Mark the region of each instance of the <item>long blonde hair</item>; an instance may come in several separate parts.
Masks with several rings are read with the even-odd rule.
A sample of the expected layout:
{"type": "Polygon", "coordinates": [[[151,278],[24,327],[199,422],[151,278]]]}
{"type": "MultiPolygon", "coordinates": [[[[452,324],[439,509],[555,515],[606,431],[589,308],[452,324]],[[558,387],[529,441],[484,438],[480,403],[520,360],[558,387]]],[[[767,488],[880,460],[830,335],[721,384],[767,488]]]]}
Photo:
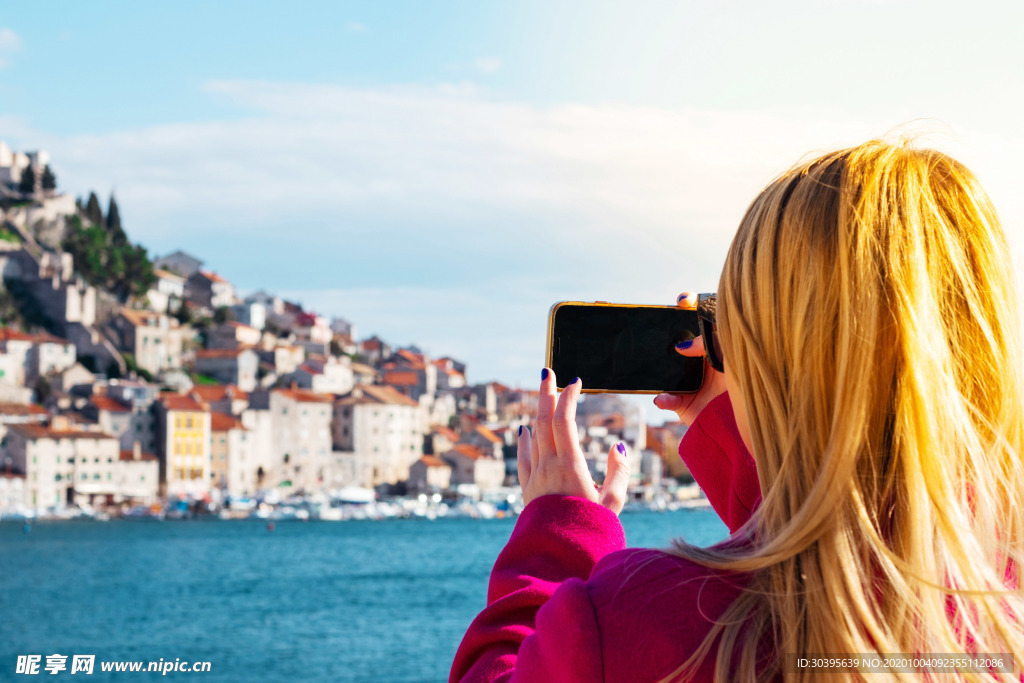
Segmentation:
{"type": "MultiPolygon", "coordinates": [[[[672,676],[686,679],[707,655],[716,657],[716,681],[815,678],[786,668],[784,653],[924,653],[1011,652],[1024,665],[1024,597],[1019,584],[1024,545],[1024,411],[1020,325],[1009,249],[994,209],[974,176],[958,162],[938,152],[875,141],[800,165],[772,182],[751,204],[731,245],[720,282],[718,317],[725,357],[746,408],[763,501],[742,532],[756,540],[741,549],[699,549],[677,542],[674,552],[710,567],[750,573],[750,588],[727,610],[704,643],[672,676]],[[767,647],[779,656],[772,665],[757,661],[767,647]]],[[[920,680],[921,674],[893,674],[892,679],[920,680]]],[[[961,674],[964,680],[992,680],[986,675],[961,674]]]]}

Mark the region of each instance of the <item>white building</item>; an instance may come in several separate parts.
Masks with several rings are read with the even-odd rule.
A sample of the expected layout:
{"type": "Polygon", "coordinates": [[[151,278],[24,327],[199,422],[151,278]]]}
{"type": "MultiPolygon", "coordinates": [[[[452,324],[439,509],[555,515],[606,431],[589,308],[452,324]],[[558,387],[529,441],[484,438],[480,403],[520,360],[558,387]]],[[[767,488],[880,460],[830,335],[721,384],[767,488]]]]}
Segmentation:
{"type": "Polygon", "coordinates": [[[187,328],[180,327],[179,322],[163,313],[122,308],[117,316],[111,322],[119,349],[132,354],[137,367],[154,375],[163,371],[180,367],[184,333],[187,328]]]}
{"type": "MultiPolygon", "coordinates": [[[[260,418],[256,413],[269,410],[272,451],[269,462],[264,468],[264,487],[275,486],[287,491],[315,491],[334,486],[335,476],[331,454],[331,412],[332,397],[318,394],[302,389],[275,389],[268,391],[250,393],[251,412],[243,413],[243,423],[248,429],[251,424],[258,431],[260,418]],[[268,482],[267,477],[277,478],[268,482]]],[[[254,456],[261,463],[266,455],[258,453],[254,456]]],[[[256,438],[261,439],[265,437],[257,431],[256,438]]]]}
{"type": "Polygon", "coordinates": [[[334,402],[334,446],[339,451],[350,454],[357,485],[368,487],[397,483],[408,480],[410,467],[422,457],[425,422],[424,409],[415,401],[387,386],[359,386],[334,402]]]}
{"type": "Polygon", "coordinates": [[[185,278],[173,272],[156,268],[153,272],[157,279],[155,284],[147,293],[150,308],[154,311],[162,313],[169,313],[177,310],[185,295],[185,278]]]}
{"type": "Polygon", "coordinates": [[[255,347],[260,343],[262,336],[261,332],[254,327],[237,321],[228,321],[215,327],[207,332],[206,347],[212,349],[232,349],[244,346],[255,347]]]}
{"type": "Polygon", "coordinates": [[[237,321],[261,331],[266,327],[266,306],[259,302],[246,300],[230,307],[231,316],[237,321]]]}
{"type": "Polygon", "coordinates": [[[257,491],[257,463],[250,434],[240,419],[232,415],[219,412],[211,412],[211,467],[212,485],[214,489],[220,491],[222,501],[225,497],[238,498],[254,495],[257,491]]]}
{"type": "Polygon", "coordinates": [[[25,505],[36,510],[78,503],[109,504],[132,500],[143,502],[156,499],[159,467],[155,455],[130,454],[124,459],[116,437],[96,431],[86,431],[54,418],[50,426],[32,424],[11,426],[4,441],[3,459],[11,458],[14,470],[24,474],[23,492],[25,505]]]}
{"type": "Polygon", "coordinates": [[[249,392],[257,389],[257,375],[259,359],[255,351],[249,348],[236,348],[232,349],[203,349],[196,351],[195,362],[195,368],[196,372],[214,379],[222,384],[233,384],[243,391],[249,392]]]}
{"type": "Polygon", "coordinates": [[[295,383],[297,387],[311,390],[315,393],[340,395],[349,393],[354,385],[354,374],[351,361],[348,357],[339,358],[334,356],[309,356],[304,363],[291,373],[281,376],[285,384],[295,383]]]}
{"type": "Polygon", "coordinates": [[[481,491],[497,489],[504,484],[505,474],[505,465],[503,459],[496,459],[475,446],[463,443],[456,445],[440,457],[451,465],[451,485],[470,484],[476,485],[481,491]]]}

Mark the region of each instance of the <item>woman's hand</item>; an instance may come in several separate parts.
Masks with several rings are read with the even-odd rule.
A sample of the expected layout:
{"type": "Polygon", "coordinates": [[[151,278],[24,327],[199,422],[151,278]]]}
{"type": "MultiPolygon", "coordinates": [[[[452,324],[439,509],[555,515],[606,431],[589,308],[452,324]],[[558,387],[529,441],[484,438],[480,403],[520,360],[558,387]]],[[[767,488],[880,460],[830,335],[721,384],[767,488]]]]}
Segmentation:
{"type": "MultiPolygon", "coordinates": [[[[692,424],[700,412],[715,398],[726,391],[725,375],[714,370],[705,358],[704,363],[704,380],[700,390],[692,394],[658,394],[654,400],[655,407],[675,412],[681,422],[687,426],[692,424]]],[[[676,346],[676,352],[688,357],[704,357],[704,340],[698,335],[687,348],[676,346]]],[[[685,292],[677,300],[677,306],[688,309],[697,309],[697,293],[685,292]]]]}
{"type": "Polygon", "coordinates": [[[576,496],[596,502],[618,515],[625,502],[630,473],[624,444],[620,442],[611,448],[608,457],[608,468],[604,483],[599,488],[592,479],[580,445],[575,419],[577,402],[583,385],[578,378],[570,384],[556,398],[556,383],[554,373],[546,368],[542,372],[536,424],[533,432],[524,426],[520,428],[518,440],[518,470],[524,505],[543,495],[556,494],[576,496]]]}

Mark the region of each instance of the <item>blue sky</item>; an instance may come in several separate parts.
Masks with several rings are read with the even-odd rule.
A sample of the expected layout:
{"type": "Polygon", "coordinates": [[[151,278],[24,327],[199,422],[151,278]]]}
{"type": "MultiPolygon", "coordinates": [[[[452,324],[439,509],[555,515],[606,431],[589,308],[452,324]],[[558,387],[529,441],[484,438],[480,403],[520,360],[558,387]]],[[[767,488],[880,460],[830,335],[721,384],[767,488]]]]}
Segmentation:
{"type": "Polygon", "coordinates": [[[17,149],[47,148],[62,187],[74,194],[116,191],[128,233],[157,254],[185,248],[244,290],[269,289],[353,321],[358,331],[467,360],[471,381],[498,380],[533,385],[543,358],[543,332],[549,304],[566,298],[669,303],[682,288],[713,290],[733,228],[758,188],[800,157],[888,133],[901,126],[959,157],[977,171],[1003,215],[1016,255],[1024,254],[1020,111],[1024,110],[1024,49],[1018,36],[1024,13],[1020,3],[962,3],[903,0],[818,0],[814,2],[632,2],[522,0],[515,2],[91,2],[17,3],[0,10],[0,137],[17,149]]]}

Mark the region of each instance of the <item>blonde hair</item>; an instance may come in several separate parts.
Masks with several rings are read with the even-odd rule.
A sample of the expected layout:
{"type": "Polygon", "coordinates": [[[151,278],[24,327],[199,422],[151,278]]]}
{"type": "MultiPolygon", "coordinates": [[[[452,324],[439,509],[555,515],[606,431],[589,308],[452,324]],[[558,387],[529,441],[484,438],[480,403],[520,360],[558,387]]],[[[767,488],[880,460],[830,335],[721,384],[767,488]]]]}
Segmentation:
{"type": "MultiPolygon", "coordinates": [[[[674,552],[709,567],[750,573],[749,589],[726,611],[702,645],[671,677],[690,677],[705,656],[715,656],[716,681],[768,680],[782,673],[787,681],[811,680],[814,676],[785,670],[784,653],[926,653],[1010,652],[1024,665],[1024,597],[1019,584],[1024,538],[1024,410],[1019,319],[1009,250],[994,209],[974,176],[958,162],[938,152],[875,141],[800,165],[772,182],[751,204],[730,247],[718,293],[719,328],[726,360],[746,408],[763,502],[743,530],[754,542],[743,548],[698,549],[677,541],[674,552]],[[779,658],[765,666],[765,647],[779,658]]],[[[867,675],[872,680],[920,680],[921,674],[867,675]]],[[[988,675],[963,673],[962,680],[991,680],[988,675]]]]}

